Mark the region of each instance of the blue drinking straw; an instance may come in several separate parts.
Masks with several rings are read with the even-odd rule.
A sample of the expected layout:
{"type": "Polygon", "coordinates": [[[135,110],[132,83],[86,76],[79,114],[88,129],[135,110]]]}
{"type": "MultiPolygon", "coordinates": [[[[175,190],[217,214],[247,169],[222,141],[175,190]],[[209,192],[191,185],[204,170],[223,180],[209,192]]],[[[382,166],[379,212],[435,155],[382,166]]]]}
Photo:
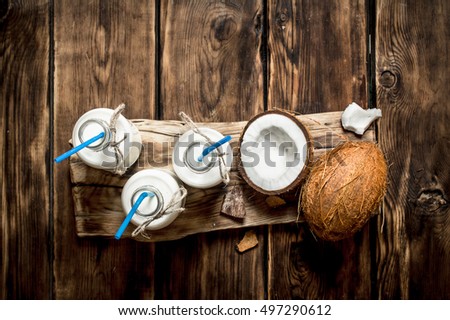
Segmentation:
{"type": "Polygon", "coordinates": [[[153,197],[154,195],[153,193],[149,192],[144,192],[140,194],[140,195],[129,212],[119,228],[115,235],[115,239],[119,240],[131,220],[133,216],[144,199],[148,196],[153,197]]]}
{"type": "Polygon", "coordinates": [[[228,135],[216,142],[210,146],[205,148],[202,152],[202,154],[198,157],[197,161],[200,162],[202,162],[205,156],[206,156],[214,150],[218,148],[222,145],[230,141],[232,136],[228,135]]]}
{"type": "Polygon", "coordinates": [[[59,163],[66,159],[75,153],[77,153],[77,152],[105,136],[105,132],[101,132],[101,133],[94,137],[84,142],[70,150],[61,155],[54,159],[55,163],[59,163]]]}

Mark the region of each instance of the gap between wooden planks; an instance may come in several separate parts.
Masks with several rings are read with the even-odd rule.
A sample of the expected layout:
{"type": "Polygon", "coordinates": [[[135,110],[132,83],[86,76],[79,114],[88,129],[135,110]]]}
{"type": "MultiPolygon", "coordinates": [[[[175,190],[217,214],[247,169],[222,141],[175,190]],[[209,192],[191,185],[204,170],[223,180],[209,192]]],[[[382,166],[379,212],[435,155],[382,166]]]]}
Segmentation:
{"type": "MultiPolygon", "coordinates": [[[[131,120],[137,127],[142,135],[143,147],[139,160],[124,176],[120,177],[104,171],[88,167],[75,155],[70,158],[70,171],[75,209],[76,230],[79,237],[96,236],[113,237],[125,217],[121,205],[121,190],[128,178],[137,171],[152,168],[172,170],[171,157],[175,139],[186,130],[184,123],[180,121],[168,121],[139,119],[131,120]]],[[[289,223],[298,221],[296,197],[289,198],[287,205],[274,209],[269,207],[265,202],[266,196],[255,191],[240,178],[237,169],[237,154],[239,137],[247,121],[239,122],[220,122],[198,123],[199,126],[207,126],[233,138],[231,144],[234,154],[230,186],[241,184],[243,189],[246,217],[242,219],[234,219],[220,213],[222,202],[228,188],[220,186],[204,190],[187,187],[188,193],[185,211],[170,225],[164,229],[148,232],[152,235],[150,240],[139,236],[135,239],[141,241],[157,241],[174,240],[193,234],[218,230],[273,224],[289,223]]],[[[347,140],[356,141],[360,140],[375,141],[373,128],[368,129],[362,137],[345,131],[341,127],[341,111],[296,116],[309,130],[314,143],[314,158],[319,156],[347,140]]],[[[134,226],[130,224],[122,237],[130,237],[134,226]]]]}

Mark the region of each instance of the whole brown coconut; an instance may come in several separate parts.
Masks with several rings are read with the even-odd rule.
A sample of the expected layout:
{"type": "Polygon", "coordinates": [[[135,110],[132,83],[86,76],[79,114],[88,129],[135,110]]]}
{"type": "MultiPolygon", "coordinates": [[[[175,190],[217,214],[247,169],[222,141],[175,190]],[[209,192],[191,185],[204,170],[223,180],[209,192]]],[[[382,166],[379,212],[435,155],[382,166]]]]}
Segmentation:
{"type": "Polygon", "coordinates": [[[376,144],[369,142],[345,142],[320,158],[313,164],[310,174],[303,187],[299,205],[302,209],[306,220],[314,233],[319,237],[325,240],[337,241],[349,237],[362,228],[367,222],[379,205],[386,192],[387,178],[387,166],[386,161],[381,151],[376,144]]]}

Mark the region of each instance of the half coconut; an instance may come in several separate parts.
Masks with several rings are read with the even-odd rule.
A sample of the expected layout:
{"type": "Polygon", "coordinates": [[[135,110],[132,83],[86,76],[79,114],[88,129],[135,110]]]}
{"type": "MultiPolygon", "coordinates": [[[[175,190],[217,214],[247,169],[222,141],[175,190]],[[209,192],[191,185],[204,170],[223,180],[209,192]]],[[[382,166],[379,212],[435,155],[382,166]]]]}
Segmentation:
{"type": "Polygon", "coordinates": [[[295,189],[307,175],[308,166],[312,159],[313,146],[311,137],[305,126],[292,114],[278,110],[272,110],[259,114],[248,122],[240,137],[240,164],[239,169],[242,176],[248,184],[258,192],[269,195],[279,195],[295,189]]]}

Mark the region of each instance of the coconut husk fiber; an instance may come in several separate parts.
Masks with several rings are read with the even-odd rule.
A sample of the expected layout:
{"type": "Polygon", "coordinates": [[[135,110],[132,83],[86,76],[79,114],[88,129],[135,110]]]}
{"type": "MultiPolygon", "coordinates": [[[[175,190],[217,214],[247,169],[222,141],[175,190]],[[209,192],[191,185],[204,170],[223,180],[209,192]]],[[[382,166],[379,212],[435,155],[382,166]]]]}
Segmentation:
{"type": "Polygon", "coordinates": [[[312,231],[319,237],[325,240],[335,241],[350,237],[367,223],[372,213],[376,211],[386,192],[387,178],[387,164],[383,154],[376,144],[369,142],[345,142],[321,157],[313,164],[309,176],[302,189],[299,205],[312,231]]]}

